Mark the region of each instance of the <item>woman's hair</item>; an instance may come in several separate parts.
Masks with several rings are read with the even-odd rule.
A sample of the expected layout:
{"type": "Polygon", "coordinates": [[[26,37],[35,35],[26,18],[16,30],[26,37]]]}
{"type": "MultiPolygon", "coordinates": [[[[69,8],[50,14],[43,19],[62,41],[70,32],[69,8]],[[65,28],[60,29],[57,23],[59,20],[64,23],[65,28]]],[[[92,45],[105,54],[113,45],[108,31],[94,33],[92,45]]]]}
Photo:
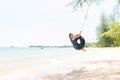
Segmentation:
{"type": "Polygon", "coordinates": [[[69,38],[72,38],[70,37],[74,34],[73,33],[69,33],[69,38]]]}

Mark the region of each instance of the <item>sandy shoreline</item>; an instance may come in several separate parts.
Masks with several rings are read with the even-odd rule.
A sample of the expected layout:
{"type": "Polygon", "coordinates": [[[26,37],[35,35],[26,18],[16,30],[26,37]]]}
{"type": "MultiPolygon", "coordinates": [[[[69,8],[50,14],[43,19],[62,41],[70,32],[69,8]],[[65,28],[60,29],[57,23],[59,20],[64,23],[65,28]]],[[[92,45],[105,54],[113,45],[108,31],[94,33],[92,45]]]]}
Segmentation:
{"type": "MultiPolygon", "coordinates": [[[[0,78],[0,80],[120,80],[120,48],[86,48],[87,51],[83,53],[82,51],[78,51],[73,49],[73,48],[55,48],[47,50],[40,51],[42,50],[38,50],[36,53],[36,48],[34,51],[32,48],[32,53],[28,53],[31,52],[31,49],[27,49],[26,53],[25,51],[24,53],[24,48],[22,51],[21,49],[12,54],[13,50],[10,55],[9,50],[4,56],[5,57],[1,57],[0,78]],[[20,53],[17,52],[21,51],[20,52],[20,53]]],[[[2,56],[4,55],[0,55],[2,56]]]]}
{"type": "Polygon", "coordinates": [[[70,65],[63,68],[65,69],[59,70],[57,71],[47,75],[47,76],[41,78],[35,79],[38,80],[120,80],[120,48],[104,48],[100,51],[98,48],[98,52],[93,50],[82,55],[83,56],[76,55],[73,59],[72,58],[70,62],[68,62],[69,64],[70,65]]]}
{"type": "Polygon", "coordinates": [[[78,68],[77,70],[75,69],[74,69],[71,71],[67,73],[60,73],[52,75],[48,75],[48,76],[41,79],[42,80],[120,80],[120,61],[115,62],[113,61],[106,61],[106,62],[102,64],[100,61],[100,63],[96,63],[92,62],[91,66],[92,64],[95,68],[96,67],[98,68],[92,69],[90,69],[87,67],[78,68]],[[104,66],[103,65],[107,67],[100,67],[94,66],[96,65],[100,65],[104,66]],[[112,65],[114,66],[111,66],[112,65]]]}

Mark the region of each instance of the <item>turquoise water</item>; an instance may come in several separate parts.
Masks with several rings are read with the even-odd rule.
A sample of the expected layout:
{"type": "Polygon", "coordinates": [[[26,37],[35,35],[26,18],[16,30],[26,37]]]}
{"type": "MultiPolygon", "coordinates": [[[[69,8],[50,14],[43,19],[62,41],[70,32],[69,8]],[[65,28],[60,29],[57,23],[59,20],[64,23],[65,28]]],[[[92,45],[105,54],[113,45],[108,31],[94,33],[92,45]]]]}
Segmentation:
{"type": "Polygon", "coordinates": [[[25,80],[23,79],[24,77],[26,75],[28,75],[25,78],[31,78],[28,80],[30,80],[33,75],[34,74],[29,74],[31,72],[37,75],[38,74],[43,75],[47,73],[44,71],[50,70],[50,66],[51,68],[52,66],[57,64],[58,60],[59,62],[62,61],[67,60],[67,58],[70,58],[75,55],[75,50],[72,48],[43,48],[45,49],[38,48],[34,48],[28,47],[30,48],[17,47],[19,48],[11,47],[4,47],[2,48],[1,46],[0,51],[0,80],[18,80],[22,78],[22,80],[25,80]],[[28,74],[30,75],[29,77],[28,74]],[[25,75],[23,76],[23,74],[25,75]]]}
{"type": "Polygon", "coordinates": [[[26,57],[26,58],[32,56],[30,57],[35,57],[39,56],[41,58],[46,58],[44,57],[46,56],[40,55],[45,53],[48,55],[45,57],[49,57],[53,55],[60,55],[65,54],[62,52],[66,52],[67,55],[69,51],[70,53],[71,51],[71,49],[69,48],[43,48],[45,49],[37,48],[13,48],[3,47],[5,48],[0,48],[0,60],[3,60],[16,58],[21,57],[21,58],[26,57]]]}

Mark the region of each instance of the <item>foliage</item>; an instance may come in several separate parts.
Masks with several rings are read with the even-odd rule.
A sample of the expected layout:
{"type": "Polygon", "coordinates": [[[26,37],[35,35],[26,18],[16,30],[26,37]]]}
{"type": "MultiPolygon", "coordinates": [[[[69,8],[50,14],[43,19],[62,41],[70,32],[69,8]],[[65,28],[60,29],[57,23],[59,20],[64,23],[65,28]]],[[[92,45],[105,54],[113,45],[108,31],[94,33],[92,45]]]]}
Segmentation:
{"type": "Polygon", "coordinates": [[[102,14],[100,22],[101,22],[98,28],[97,29],[98,34],[97,37],[98,35],[98,40],[99,40],[97,44],[98,47],[115,47],[120,46],[120,23],[115,21],[119,20],[119,15],[120,17],[119,13],[120,14],[119,10],[120,12],[120,4],[119,6],[120,2],[118,2],[118,3],[114,8],[113,12],[107,19],[107,16],[103,14],[102,14]]]}
{"type": "Polygon", "coordinates": [[[96,43],[94,43],[86,42],[85,48],[86,47],[96,47],[96,43]]]}
{"type": "Polygon", "coordinates": [[[107,18],[105,14],[103,13],[102,13],[100,21],[99,27],[97,27],[97,33],[98,31],[97,35],[100,36],[100,34],[102,34],[104,32],[108,31],[109,28],[108,27],[109,23],[107,18]]]}
{"type": "Polygon", "coordinates": [[[99,4],[102,3],[100,2],[104,0],[74,0],[72,1],[71,2],[67,4],[67,6],[72,5],[74,10],[76,10],[80,7],[83,7],[85,5],[89,5],[93,3],[99,4]]]}
{"type": "Polygon", "coordinates": [[[114,22],[109,26],[110,30],[101,34],[101,37],[110,37],[114,40],[112,41],[114,45],[112,46],[120,46],[120,22],[114,22]]]}
{"type": "Polygon", "coordinates": [[[97,46],[100,47],[107,47],[112,46],[108,44],[113,42],[111,42],[112,40],[112,38],[108,37],[110,36],[104,37],[105,36],[100,36],[101,34],[108,31],[110,29],[108,27],[109,23],[108,19],[104,13],[101,15],[100,23],[98,27],[97,26],[97,31],[98,41],[97,46]]]}
{"type": "Polygon", "coordinates": [[[108,36],[102,36],[97,44],[98,47],[113,47],[114,45],[113,38],[112,38],[108,36]]]}
{"type": "Polygon", "coordinates": [[[115,47],[120,46],[120,22],[110,22],[113,20],[110,20],[107,18],[106,17],[104,14],[101,16],[101,18],[100,22],[102,23],[100,23],[98,28],[97,29],[98,35],[98,39],[97,46],[100,47],[115,47]],[[108,24],[113,23],[110,25],[108,24]]]}

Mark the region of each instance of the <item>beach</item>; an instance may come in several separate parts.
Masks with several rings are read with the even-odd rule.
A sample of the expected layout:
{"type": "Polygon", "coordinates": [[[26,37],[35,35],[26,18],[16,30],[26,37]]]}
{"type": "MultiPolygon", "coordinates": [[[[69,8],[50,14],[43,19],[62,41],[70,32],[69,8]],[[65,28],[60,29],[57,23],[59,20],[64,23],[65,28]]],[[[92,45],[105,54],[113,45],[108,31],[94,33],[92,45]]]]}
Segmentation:
{"type": "Polygon", "coordinates": [[[79,51],[72,48],[51,48],[47,49],[31,48],[20,48],[14,49],[15,48],[7,50],[9,49],[0,50],[0,52],[4,53],[4,55],[2,54],[0,54],[1,56],[0,63],[0,80],[120,80],[120,48],[86,48],[86,52],[79,51]]]}
{"type": "Polygon", "coordinates": [[[79,54],[73,59],[68,63],[70,63],[68,67],[67,65],[64,69],[57,72],[55,72],[51,75],[50,73],[49,75],[42,78],[43,79],[37,79],[40,80],[120,80],[120,49],[118,48],[100,48],[102,49],[97,48],[95,49],[90,49],[91,51],[83,53],[82,56],[79,56],[79,54]]]}

